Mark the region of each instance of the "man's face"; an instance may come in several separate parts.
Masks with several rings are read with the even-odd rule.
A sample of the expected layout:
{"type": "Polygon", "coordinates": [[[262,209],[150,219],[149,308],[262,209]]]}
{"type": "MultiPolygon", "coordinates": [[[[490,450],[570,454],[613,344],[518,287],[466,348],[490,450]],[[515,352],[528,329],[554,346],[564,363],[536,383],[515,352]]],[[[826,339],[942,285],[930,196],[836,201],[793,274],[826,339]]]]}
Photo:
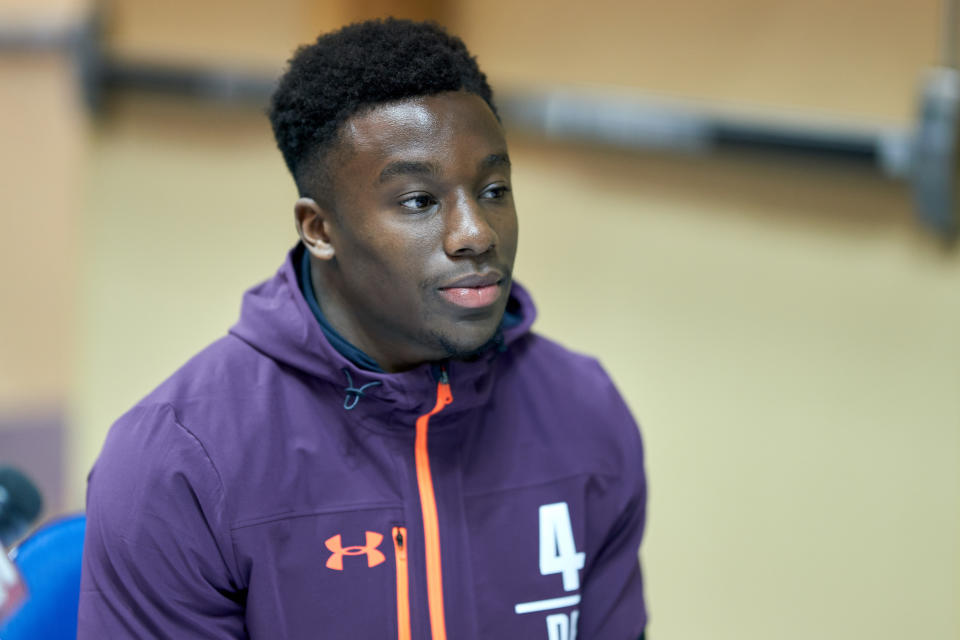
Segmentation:
{"type": "Polygon", "coordinates": [[[400,370],[427,361],[466,355],[483,346],[494,335],[506,307],[517,243],[517,220],[511,189],[509,160],[503,130],[487,104],[475,94],[452,92],[381,105],[352,117],[344,125],[338,147],[329,157],[332,191],[327,231],[333,258],[315,264],[323,281],[321,295],[325,313],[338,331],[389,370],[400,370]]]}

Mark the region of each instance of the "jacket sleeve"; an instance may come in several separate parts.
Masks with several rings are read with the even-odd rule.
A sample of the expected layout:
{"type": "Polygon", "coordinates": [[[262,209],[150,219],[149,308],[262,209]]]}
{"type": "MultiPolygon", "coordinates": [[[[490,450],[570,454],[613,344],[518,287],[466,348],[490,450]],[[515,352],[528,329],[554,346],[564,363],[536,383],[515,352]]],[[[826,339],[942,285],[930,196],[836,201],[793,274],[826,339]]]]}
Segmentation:
{"type": "Polygon", "coordinates": [[[602,399],[610,409],[611,422],[606,425],[612,429],[614,440],[620,453],[619,457],[620,479],[618,483],[617,514],[593,562],[584,576],[577,637],[595,640],[616,640],[642,638],[647,622],[643,583],[638,554],[644,530],[647,494],[642,445],[639,430],[628,408],[605,373],[608,388],[602,399]]]}
{"type": "Polygon", "coordinates": [[[87,494],[87,526],[83,558],[78,625],[78,639],[175,638],[179,640],[245,638],[242,591],[239,584],[220,477],[198,439],[178,422],[169,405],[137,407],[114,424],[89,478],[87,494]]]}

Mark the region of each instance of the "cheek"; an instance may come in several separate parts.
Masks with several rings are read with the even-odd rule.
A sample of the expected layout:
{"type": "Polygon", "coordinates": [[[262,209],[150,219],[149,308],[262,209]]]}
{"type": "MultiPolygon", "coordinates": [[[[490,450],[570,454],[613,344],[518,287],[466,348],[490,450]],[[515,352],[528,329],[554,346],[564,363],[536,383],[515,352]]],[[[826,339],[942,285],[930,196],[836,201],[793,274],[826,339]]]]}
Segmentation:
{"type": "MultiPolygon", "coordinates": [[[[421,288],[429,276],[426,266],[432,254],[429,235],[415,232],[411,225],[384,225],[374,230],[362,230],[353,238],[346,253],[347,259],[341,261],[346,277],[359,285],[358,278],[363,280],[362,286],[367,290],[374,291],[383,299],[395,301],[400,298],[409,297],[412,290],[421,288]]],[[[412,301],[406,298],[405,302],[408,306],[412,301]]]]}
{"type": "Polygon", "coordinates": [[[516,214],[514,213],[505,218],[498,232],[502,249],[502,254],[512,262],[515,256],[518,243],[518,220],[516,214]]]}

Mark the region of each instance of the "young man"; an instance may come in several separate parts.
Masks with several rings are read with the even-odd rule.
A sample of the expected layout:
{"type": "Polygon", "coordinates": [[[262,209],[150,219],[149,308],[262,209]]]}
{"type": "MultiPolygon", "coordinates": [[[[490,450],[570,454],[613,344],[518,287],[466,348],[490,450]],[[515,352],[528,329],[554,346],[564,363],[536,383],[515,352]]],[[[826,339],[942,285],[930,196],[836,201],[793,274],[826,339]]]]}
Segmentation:
{"type": "Polygon", "coordinates": [[[297,51],[274,96],[271,113],[276,138],[300,193],[294,214],[301,241],[274,277],[246,293],[239,321],[226,336],[199,354],[116,423],[90,476],[87,531],[79,621],[80,638],[231,638],[634,639],[642,635],[646,619],[637,554],[643,528],[646,497],[640,438],[627,408],[599,364],[529,332],[536,312],[528,294],[511,277],[518,237],[507,146],[486,79],[461,42],[434,25],[388,20],[351,25],[297,51]]]}

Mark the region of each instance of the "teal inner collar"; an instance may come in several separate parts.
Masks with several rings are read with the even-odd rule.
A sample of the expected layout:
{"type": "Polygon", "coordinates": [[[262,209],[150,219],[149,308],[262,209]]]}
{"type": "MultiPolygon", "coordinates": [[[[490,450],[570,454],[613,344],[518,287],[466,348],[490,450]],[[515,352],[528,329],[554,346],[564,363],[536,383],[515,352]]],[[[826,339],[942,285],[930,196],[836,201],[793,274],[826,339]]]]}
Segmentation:
{"type": "Polygon", "coordinates": [[[300,285],[309,306],[327,339],[334,348],[343,356],[359,368],[379,373],[386,373],[372,358],[344,338],[329,324],[320,307],[313,288],[310,265],[309,253],[305,249],[302,253],[300,276],[300,285]]]}

